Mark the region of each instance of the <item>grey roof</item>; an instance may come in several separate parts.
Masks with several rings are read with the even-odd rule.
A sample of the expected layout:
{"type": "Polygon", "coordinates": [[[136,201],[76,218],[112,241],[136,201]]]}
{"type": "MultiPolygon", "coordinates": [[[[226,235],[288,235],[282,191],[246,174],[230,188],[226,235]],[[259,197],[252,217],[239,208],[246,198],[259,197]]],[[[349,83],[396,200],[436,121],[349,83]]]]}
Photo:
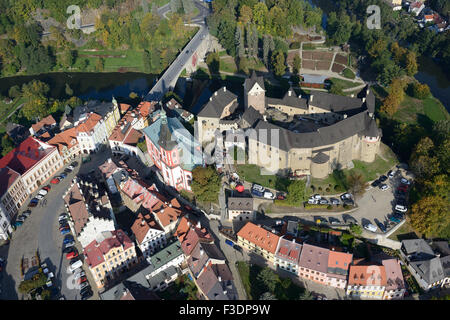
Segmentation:
{"type": "Polygon", "coordinates": [[[139,283],[133,281],[125,280],[124,281],[115,286],[108,290],[102,293],[99,293],[100,298],[103,300],[120,300],[124,295],[128,293],[132,295],[135,300],[159,300],[158,296],[152,292],[148,285],[145,286],[139,283]]]}
{"type": "Polygon", "coordinates": [[[379,129],[376,123],[375,118],[372,117],[368,122],[368,124],[363,132],[365,136],[372,137],[378,137],[382,135],[381,129],[379,129]]]}
{"type": "Polygon", "coordinates": [[[198,242],[187,261],[190,269],[196,278],[209,259],[221,260],[225,262],[225,258],[215,244],[206,243],[198,242]]]}
{"type": "Polygon", "coordinates": [[[266,99],[268,105],[274,104],[279,105],[283,105],[291,107],[296,108],[307,110],[308,108],[307,101],[306,99],[301,97],[302,96],[297,96],[293,88],[291,86],[288,91],[285,94],[282,99],[272,98],[267,97],[266,99]]]}
{"type": "Polygon", "coordinates": [[[442,267],[444,271],[445,277],[450,277],[450,255],[443,257],[440,258],[442,267]]]}
{"type": "Polygon", "coordinates": [[[229,197],[228,200],[228,209],[231,210],[241,210],[252,211],[253,209],[253,198],[249,197],[250,198],[238,197],[229,197]]]}
{"type": "Polygon", "coordinates": [[[446,256],[450,255],[450,251],[449,242],[447,241],[434,241],[429,245],[432,247],[434,251],[436,251],[442,255],[440,256],[446,256]]]}
{"type": "Polygon", "coordinates": [[[197,280],[197,284],[203,293],[207,296],[209,300],[235,300],[238,298],[236,289],[233,282],[233,278],[231,272],[226,264],[214,264],[207,267],[205,271],[200,276],[197,280]]]}
{"type": "Polygon", "coordinates": [[[150,257],[150,263],[154,266],[156,270],[183,254],[183,252],[181,249],[181,245],[180,243],[177,239],[176,241],[167,246],[150,257]]]}
{"type": "Polygon", "coordinates": [[[106,114],[114,109],[114,104],[111,102],[100,102],[96,100],[91,100],[93,101],[88,101],[85,105],[79,106],[76,107],[73,111],[73,120],[78,121],[81,115],[85,113],[93,112],[98,114],[103,118],[104,118],[106,114]]]}
{"type": "Polygon", "coordinates": [[[255,83],[258,83],[260,87],[264,90],[265,90],[264,82],[264,78],[261,76],[257,76],[255,71],[253,71],[251,76],[250,78],[246,78],[244,82],[244,86],[249,90],[253,87],[255,83]]]}
{"type": "Polygon", "coordinates": [[[332,112],[342,112],[355,109],[359,109],[362,107],[363,103],[361,99],[344,96],[336,95],[324,92],[318,91],[311,91],[310,95],[309,104],[310,105],[319,107],[323,109],[328,110],[332,112]]]}
{"type": "Polygon", "coordinates": [[[423,239],[412,239],[410,240],[403,240],[402,243],[403,247],[405,250],[407,255],[413,254],[416,253],[423,253],[428,255],[433,256],[435,255],[432,249],[428,243],[423,239]]]}
{"type": "Polygon", "coordinates": [[[369,92],[367,96],[366,94],[366,105],[367,109],[370,113],[374,113],[375,109],[375,96],[370,88],[368,88],[369,92]]]}
{"type": "Polygon", "coordinates": [[[242,120],[245,120],[250,126],[251,128],[259,119],[263,119],[262,115],[255,109],[251,106],[245,110],[245,111],[242,116],[242,120]]]}
{"type": "Polygon", "coordinates": [[[157,274],[155,276],[151,277],[147,280],[151,288],[157,287],[160,283],[165,281],[171,278],[178,273],[176,268],[174,266],[170,266],[157,274]]]}
{"type": "Polygon", "coordinates": [[[222,88],[216,91],[210,98],[210,99],[200,112],[197,115],[201,117],[220,118],[221,115],[225,106],[229,104],[238,97],[233,93],[226,89],[226,87],[222,87],[222,88]]]}
{"type": "MultiPolygon", "coordinates": [[[[333,144],[337,142],[357,134],[365,135],[368,126],[372,120],[372,119],[367,112],[362,112],[350,117],[349,117],[329,126],[323,127],[314,132],[296,133],[265,121],[258,121],[255,127],[257,133],[267,132],[267,144],[273,146],[275,145],[275,140],[272,144],[271,137],[271,130],[279,130],[279,148],[283,150],[288,151],[293,148],[311,148],[333,144]],[[268,131],[259,131],[264,129],[268,131]]],[[[257,139],[261,142],[265,142],[262,139],[265,135],[259,135],[257,139]]],[[[248,139],[254,139],[255,137],[251,135],[248,139]]]]}
{"type": "Polygon", "coordinates": [[[324,153],[323,152],[319,152],[311,159],[312,161],[313,162],[317,164],[323,164],[329,161],[330,157],[324,153]]]}
{"type": "Polygon", "coordinates": [[[442,266],[441,261],[439,257],[436,257],[428,260],[414,261],[410,262],[410,264],[422,278],[426,283],[431,284],[441,281],[445,276],[442,266]]]}
{"type": "Polygon", "coordinates": [[[293,235],[297,235],[298,229],[298,222],[290,220],[291,221],[288,221],[286,232],[293,235]]]}

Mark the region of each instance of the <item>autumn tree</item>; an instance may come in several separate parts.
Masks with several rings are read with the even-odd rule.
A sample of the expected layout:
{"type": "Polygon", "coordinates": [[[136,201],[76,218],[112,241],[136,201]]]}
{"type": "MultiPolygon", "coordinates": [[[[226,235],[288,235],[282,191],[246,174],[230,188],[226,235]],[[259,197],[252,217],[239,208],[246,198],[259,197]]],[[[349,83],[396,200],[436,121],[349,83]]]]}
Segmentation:
{"type": "Polygon", "coordinates": [[[204,167],[198,166],[192,171],[193,179],[191,186],[197,200],[204,202],[212,202],[217,200],[220,189],[220,177],[212,166],[204,167]]]}
{"type": "Polygon", "coordinates": [[[354,171],[351,171],[348,177],[347,178],[347,184],[352,194],[358,195],[363,193],[367,185],[364,178],[362,174],[354,171]]]}
{"type": "Polygon", "coordinates": [[[239,58],[242,58],[245,54],[244,41],[243,36],[243,32],[241,27],[237,25],[236,30],[235,37],[236,53],[239,58]]]}
{"type": "Polygon", "coordinates": [[[293,61],[293,65],[294,73],[297,74],[300,72],[301,66],[301,59],[299,54],[297,53],[294,57],[293,61]]]}
{"type": "Polygon", "coordinates": [[[432,196],[427,196],[421,199],[416,203],[412,205],[411,214],[410,213],[411,224],[415,229],[429,238],[437,236],[450,238],[449,226],[450,222],[450,215],[447,213],[450,212],[450,206],[448,200],[442,198],[441,196],[434,195],[432,196]]]}
{"type": "Polygon", "coordinates": [[[380,109],[380,111],[392,117],[397,111],[399,106],[404,98],[404,89],[406,85],[405,81],[399,78],[395,78],[392,82],[390,86],[389,94],[388,95],[383,102],[383,104],[380,109]]]}
{"type": "Polygon", "coordinates": [[[408,75],[410,76],[414,76],[418,71],[418,67],[416,54],[412,51],[408,51],[408,52],[405,58],[405,69],[408,75]]]}
{"type": "Polygon", "coordinates": [[[411,86],[411,92],[413,96],[414,97],[422,100],[426,98],[431,94],[429,86],[426,84],[422,84],[419,82],[413,82],[411,86]]]}
{"type": "Polygon", "coordinates": [[[238,21],[240,22],[242,26],[246,26],[251,22],[253,18],[253,14],[252,9],[248,6],[244,4],[244,5],[241,6],[239,13],[239,17],[238,21]]]}

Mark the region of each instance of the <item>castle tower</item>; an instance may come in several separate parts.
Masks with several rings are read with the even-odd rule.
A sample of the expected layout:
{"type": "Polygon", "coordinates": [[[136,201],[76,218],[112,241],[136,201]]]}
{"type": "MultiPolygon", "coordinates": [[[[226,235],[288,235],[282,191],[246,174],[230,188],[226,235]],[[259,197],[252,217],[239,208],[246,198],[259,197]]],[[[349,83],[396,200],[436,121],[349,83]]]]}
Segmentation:
{"type": "Polygon", "coordinates": [[[374,118],[375,117],[370,117],[369,122],[363,134],[365,134],[361,138],[361,156],[360,160],[367,162],[373,162],[377,153],[378,153],[381,137],[381,131],[378,127],[374,118]]]}
{"type": "Polygon", "coordinates": [[[263,114],[265,113],[265,104],[266,106],[265,97],[265,90],[263,77],[258,77],[253,70],[252,76],[244,81],[244,101],[245,109],[246,111],[250,105],[256,110],[263,114]]]}

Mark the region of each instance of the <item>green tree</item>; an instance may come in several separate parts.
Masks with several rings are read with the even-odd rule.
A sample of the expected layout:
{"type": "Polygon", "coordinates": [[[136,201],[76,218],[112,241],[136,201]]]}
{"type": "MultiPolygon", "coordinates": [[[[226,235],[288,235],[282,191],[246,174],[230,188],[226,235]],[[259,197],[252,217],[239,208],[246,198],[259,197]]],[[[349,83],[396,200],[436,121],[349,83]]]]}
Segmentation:
{"type": "Polygon", "coordinates": [[[220,69],[220,57],[218,53],[216,52],[210,52],[207,57],[206,60],[206,64],[207,64],[211,74],[218,74],[220,69]]]}
{"type": "Polygon", "coordinates": [[[259,300],[277,300],[274,294],[270,292],[266,292],[264,293],[260,296],[259,300]]]}
{"type": "Polygon", "coordinates": [[[143,61],[144,71],[147,73],[151,72],[151,63],[150,52],[149,54],[148,50],[144,50],[142,57],[143,57],[143,61]]]}
{"type": "Polygon", "coordinates": [[[350,230],[353,234],[358,236],[362,234],[362,230],[361,226],[356,224],[352,224],[350,227],[350,230]]]}
{"type": "Polygon", "coordinates": [[[293,65],[294,73],[297,74],[300,72],[301,66],[301,59],[299,54],[296,54],[294,57],[293,61],[293,65]]]}
{"type": "Polygon", "coordinates": [[[15,85],[11,87],[8,92],[8,96],[12,99],[14,99],[20,97],[22,93],[20,87],[17,85],[15,85]]]}
{"type": "Polygon", "coordinates": [[[235,40],[237,57],[242,58],[245,54],[244,41],[243,36],[243,32],[240,26],[238,26],[236,27],[235,40]]]}
{"type": "Polygon", "coordinates": [[[101,72],[104,71],[105,63],[105,62],[104,58],[98,58],[96,61],[95,69],[97,72],[101,72]]]}
{"type": "Polygon", "coordinates": [[[279,280],[279,278],[277,274],[273,272],[270,268],[266,267],[258,274],[257,279],[257,280],[265,286],[269,291],[273,293],[279,280]]]}
{"type": "Polygon", "coordinates": [[[67,82],[65,85],[65,92],[67,96],[71,96],[73,95],[73,91],[67,82]]]}
{"type": "Polygon", "coordinates": [[[5,133],[2,137],[1,142],[1,155],[4,156],[8,153],[13,149],[14,149],[14,143],[12,139],[6,134],[5,133]]]}
{"type": "Polygon", "coordinates": [[[313,296],[312,296],[311,292],[306,289],[304,289],[304,290],[299,296],[299,300],[313,300],[313,296]]]}
{"type": "Polygon", "coordinates": [[[411,86],[412,88],[412,93],[413,97],[417,98],[422,100],[430,96],[431,93],[430,90],[429,86],[426,84],[422,84],[418,82],[414,82],[411,86]]]}
{"type": "Polygon", "coordinates": [[[426,196],[418,201],[418,202],[412,205],[411,214],[410,213],[411,225],[418,231],[424,234],[427,238],[436,237],[442,237],[447,238],[450,236],[449,232],[450,218],[449,212],[450,208],[449,202],[439,196],[426,196]]]}
{"type": "Polygon", "coordinates": [[[299,206],[300,205],[306,200],[305,191],[306,186],[305,181],[301,180],[295,180],[291,182],[287,188],[288,193],[285,201],[290,204],[299,206]]]}
{"type": "Polygon", "coordinates": [[[194,168],[192,173],[193,179],[191,187],[197,199],[198,200],[204,202],[212,202],[217,200],[220,189],[220,178],[214,168],[210,166],[206,167],[199,167],[194,168]]]}
{"type": "Polygon", "coordinates": [[[282,76],[285,72],[285,57],[283,52],[279,51],[276,51],[272,56],[272,67],[274,71],[274,73],[278,76],[282,76]]]}

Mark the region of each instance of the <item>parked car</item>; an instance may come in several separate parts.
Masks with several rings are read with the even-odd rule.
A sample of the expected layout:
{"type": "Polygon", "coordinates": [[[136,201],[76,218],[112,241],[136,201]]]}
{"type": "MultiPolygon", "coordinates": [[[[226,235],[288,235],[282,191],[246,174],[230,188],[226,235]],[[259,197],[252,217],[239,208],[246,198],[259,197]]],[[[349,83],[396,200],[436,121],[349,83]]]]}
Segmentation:
{"type": "Polygon", "coordinates": [[[376,232],[377,231],[377,227],[374,225],[370,223],[367,223],[367,224],[363,226],[366,230],[368,230],[372,232],[376,232]]]}
{"type": "Polygon", "coordinates": [[[57,184],[61,181],[59,179],[55,178],[53,178],[50,182],[53,184],[57,184]]]}
{"type": "Polygon", "coordinates": [[[86,276],[80,276],[82,277],[78,278],[78,282],[77,280],[78,284],[80,284],[85,282],[89,282],[88,281],[86,276]]]}
{"type": "Polygon", "coordinates": [[[389,175],[387,176],[391,179],[394,178],[395,174],[396,176],[396,171],[390,170],[387,175],[389,175]]]}
{"type": "Polygon", "coordinates": [[[317,200],[320,200],[322,198],[321,195],[317,194],[315,194],[311,197],[317,200]]]}
{"type": "Polygon", "coordinates": [[[67,167],[64,171],[66,174],[67,172],[67,174],[72,172],[73,171],[68,168],[67,167]]]}
{"type": "Polygon", "coordinates": [[[377,222],[377,225],[384,234],[386,231],[387,231],[385,225],[383,223],[379,222],[377,222]]]}
{"type": "Polygon", "coordinates": [[[20,216],[16,218],[16,222],[22,222],[22,224],[25,220],[26,219],[20,216]]]}
{"type": "Polygon", "coordinates": [[[87,291],[91,290],[91,288],[89,284],[89,282],[84,282],[80,284],[80,294],[82,294],[87,291]]]}
{"type": "Polygon", "coordinates": [[[381,180],[376,179],[378,180],[374,180],[371,184],[371,186],[375,188],[379,186],[381,182],[379,181],[381,180]]]}
{"type": "Polygon", "coordinates": [[[318,202],[319,201],[313,198],[309,198],[308,200],[308,204],[317,204],[318,202]]]}
{"type": "Polygon", "coordinates": [[[69,263],[71,265],[72,265],[78,262],[78,261],[82,261],[77,257],[75,258],[70,260],[69,263]]]}
{"type": "Polygon", "coordinates": [[[286,196],[285,195],[281,193],[277,193],[276,199],[277,198],[279,200],[285,200],[286,198],[286,196]]]}
{"type": "Polygon", "coordinates": [[[403,213],[398,211],[394,211],[393,216],[398,219],[401,220],[405,219],[404,218],[404,214],[403,213]]]}
{"type": "Polygon", "coordinates": [[[334,217],[329,217],[329,220],[332,225],[341,224],[341,221],[338,219],[334,217]]]}
{"type": "Polygon", "coordinates": [[[85,292],[81,295],[81,299],[84,300],[86,300],[90,298],[90,296],[91,298],[93,294],[92,290],[89,290],[85,292]]]}
{"type": "Polygon", "coordinates": [[[61,177],[63,179],[67,177],[67,174],[63,173],[62,173],[58,176],[61,177]]]}
{"type": "Polygon", "coordinates": [[[81,278],[82,277],[86,277],[86,275],[84,271],[83,270],[79,271],[81,272],[75,273],[74,278],[77,279],[81,278]]]}
{"type": "Polygon", "coordinates": [[[242,248],[238,245],[236,243],[233,247],[234,249],[240,252],[242,252],[242,248]]]}
{"type": "Polygon", "coordinates": [[[273,193],[269,191],[265,191],[263,196],[265,197],[263,198],[270,199],[274,199],[274,195],[273,193]]]}
{"type": "Polygon", "coordinates": [[[83,264],[81,260],[79,260],[69,266],[69,269],[73,274],[75,270],[82,267],[83,264]]]}
{"type": "Polygon", "coordinates": [[[390,188],[389,187],[387,184],[381,184],[380,187],[380,189],[384,191],[390,188]]]}
{"type": "Polygon", "coordinates": [[[64,229],[60,231],[61,235],[64,235],[70,233],[70,228],[65,228],[67,229],[64,229]]]}
{"type": "Polygon", "coordinates": [[[320,199],[319,202],[321,204],[328,204],[328,200],[323,198],[324,199],[320,199]]]}
{"type": "Polygon", "coordinates": [[[397,218],[393,216],[391,216],[390,215],[389,220],[395,223],[400,223],[401,221],[397,218]]]}
{"type": "Polygon", "coordinates": [[[23,223],[23,221],[15,221],[13,225],[15,226],[13,227],[18,227],[22,225],[23,223]]]}
{"type": "Polygon", "coordinates": [[[254,189],[252,189],[251,192],[252,194],[259,197],[263,197],[264,193],[258,190],[254,189]]]}
{"type": "Polygon", "coordinates": [[[40,194],[37,194],[36,197],[36,199],[40,200],[44,198],[44,196],[40,194]]]}
{"type": "MultiPolygon", "coordinates": [[[[68,236],[63,240],[63,244],[67,244],[73,242],[74,240],[72,236],[70,236],[72,235],[68,236]]],[[[75,257],[78,255],[73,256],[75,257]]],[[[69,257],[68,259],[70,259],[69,257]]]]}
{"type": "Polygon", "coordinates": [[[352,195],[349,193],[345,193],[340,196],[340,197],[342,201],[347,200],[345,199],[350,200],[352,199],[352,195]]]}
{"type": "Polygon", "coordinates": [[[384,182],[389,178],[385,175],[381,175],[383,176],[380,176],[379,180],[382,182],[384,182]]]}
{"type": "Polygon", "coordinates": [[[72,167],[76,167],[78,164],[78,162],[76,161],[72,162],[71,165],[72,167]]]}
{"type": "Polygon", "coordinates": [[[264,192],[265,190],[266,189],[262,186],[258,184],[253,184],[252,187],[253,190],[258,190],[256,191],[264,192]]]}
{"type": "Polygon", "coordinates": [[[405,192],[407,192],[408,188],[408,185],[400,185],[397,189],[397,190],[405,192]]]}
{"type": "Polygon", "coordinates": [[[38,203],[36,202],[30,202],[28,205],[28,207],[32,207],[30,208],[35,207],[36,207],[38,203]]]}
{"type": "Polygon", "coordinates": [[[46,190],[47,192],[52,188],[50,187],[52,186],[48,185],[44,187],[43,186],[43,190],[46,190]]]}
{"type": "Polygon", "coordinates": [[[41,189],[38,194],[43,196],[47,195],[48,191],[44,189],[41,189]]]}
{"type": "Polygon", "coordinates": [[[335,198],[330,198],[330,200],[331,204],[335,205],[339,205],[340,203],[339,199],[335,198]]]}
{"type": "Polygon", "coordinates": [[[59,230],[61,231],[65,229],[69,229],[70,228],[68,224],[67,223],[65,224],[60,225],[59,230]]]}
{"type": "Polygon", "coordinates": [[[74,248],[75,242],[70,242],[72,243],[65,244],[63,251],[63,253],[68,253],[72,252],[75,247],[74,248]]]}
{"type": "Polygon", "coordinates": [[[73,171],[75,169],[73,165],[69,165],[68,168],[69,170],[73,171]]]}
{"type": "Polygon", "coordinates": [[[232,247],[233,247],[234,244],[231,240],[227,239],[225,241],[226,244],[232,247]]]}
{"type": "Polygon", "coordinates": [[[31,210],[27,210],[23,212],[22,215],[26,216],[24,217],[29,217],[31,214],[31,210]]]}
{"type": "Polygon", "coordinates": [[[410,185],[410,181],[402,177],[400,181],[401,183],[406,185],[410,185]]]}
{"type": "Polygon", "coordinates": [[[75,258],[79,256],[77,251],[72,251],[68,253],[67,252],[66,259],[70,260],[68,259],[72,259],[75,258]]]}

